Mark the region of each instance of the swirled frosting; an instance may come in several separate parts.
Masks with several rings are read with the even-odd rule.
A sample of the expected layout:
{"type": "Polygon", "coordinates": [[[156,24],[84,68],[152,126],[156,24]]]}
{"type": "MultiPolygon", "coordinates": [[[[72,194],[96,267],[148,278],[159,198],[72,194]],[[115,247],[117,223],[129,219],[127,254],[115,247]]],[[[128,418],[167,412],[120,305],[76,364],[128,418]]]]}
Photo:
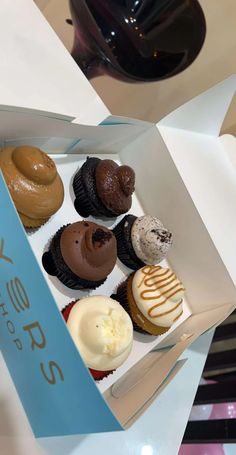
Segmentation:
{"type": "Polygon", "coordinates": [[[0,153],[0,167],[9,190],[18,212],[32,219],[43,219],[48,218],[52,215],[59,209],[63,202],[64,196],[64,191],[63,184],[53,161],[48,155],[37,148],[29,146],[20,146],[18,147],[6,147],[0,153]]]}
{"type": "Polygon", "coordinates": [[[132,168],[124,165],[120,166],[112,160],[105,159],[100,161],[96,169],[96,186],[99,197],[105,206],[107,208],[117,215],[127,212],[131,208],[132,200],[132,193],[134,192],[135,174],[132,168]]]}
{"type": "Polygon", "coordinates": [[[72,272],[83,279],[95,281],[101,280],[108,276],[114,267],[116,262],[117,256],[116,238],[111,231],[103,226],[87,221],[83,221],[68,225],[62,232],[60,240],[60,248],[63,259],[72,272]]]}
{"type": "Polygon", "coordinates": [[[97,370],[102,371],[112,370],[118,368],[127,358],[132,348],[133,336],[133,328],[131,320],[129,316],[119,303],[109,297],[97,296],[92,296],[76,302],[70,312],[67,322],[67,326],[74,342],[78,349],[87,367],[97,370]]]}
{"type": "Polygon", "coordinates": [[[131,231],[131,237],[132,245],[134,249],[136,255],[140,260],[146,264],[154,265],[160,262],[166,255],[169,249],[172,244],[172,234],[166,229],[158,218],[149,215],[145,215],[138,218],[134,221],[131,231]]]}
{"type": "Polygon", "coordinates": [[[183,311],[182,304],[184,292],[184,288],[181,282],[171,270],[167,268],[163,268],[159,266],[145,266],[134,273],[132,283],[132,292],[136,305],[140,311],[152,324],[163,327],[170,327],[181,315],[183,311]]]}

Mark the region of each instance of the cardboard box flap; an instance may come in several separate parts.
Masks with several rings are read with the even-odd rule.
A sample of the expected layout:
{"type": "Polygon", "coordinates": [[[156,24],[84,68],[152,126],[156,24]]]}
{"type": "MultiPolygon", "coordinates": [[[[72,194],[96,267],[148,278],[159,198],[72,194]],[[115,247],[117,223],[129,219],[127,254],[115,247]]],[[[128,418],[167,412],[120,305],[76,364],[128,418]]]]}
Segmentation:
{"type": "Polygon", "coordinates": [[[179,357],[200,335],[220,321],[233,308],[232,303],[220,308],[196,315],[191,316],[185,323],[187,330],[184,334],[182,327],[182,334],[180,338],[172,348],[167,351],[155,352],[154,351],[132,368],[115,384],[105,394],[108,403],[116,416],[125,427],[129,421],[134,419],[135,415],[139,414],[141,409],[149,402],[168,376],[176,363],[179,357]]]}
{"type": "Polygon", "coordinates": [[[0,138],[2,145],[9,145],[31,143],[29,144],[40,146],[46,151],[50,153],[78,153],[78,142],[79,144],[79,153],[90,151],[96,148],[96,153],[103,152],[104,148],[109,149],[111,152],[119,150],[122,145],[137,137],[144,131],[150,128],[154,128],[154,125],[146,122],[134,122],[131,120],[120,118],[113,121],[96,126],[87,126],[71,122],[72,117],[62,118],[59,116],[46,116],[28,109],[21,110],[16,107],[15,110],[4,109],[0,110],[0,138]]]}
{"type": "Polygon", "coordinates": [[[232,75],[227,79],[223,81],[191,100],[174,111],[161,120],[157,125],[158,128],[165,126],[173,128],[177,128],[211,135],[218,136],[226,114],[236,89],[236,75],[232,75]]]}
{"type": "Polygon", "coordinates": [[[236,136],[236,92],[233,97],[230,105],[221,127],[220,135],[225,134],[234,134],[232,135],[236,136]]]}
{"type": "Polygon", "coordinates": [[[212,309],[208,311],[204,311],[198,314],[193,314],[176,329],[173,333],[169,335],[162,341],[158,345],[158,349],[162,349],[171,346],[175,345],[184,333],[193,333],[199,335],[219,324],[229,316],[235,308],[236,300],[235,301],[226,303],[226,304],[212,309]]]}
{"type": "MultiPolygon", "coordinates": [[[[150,123],[150,122],[133,118],[126,117],[122,116],[118,116],[110,115],[104,120],[99,124],[104,126],[121,125],[128,125],[126,124],[133,125],[138,125],[142,127],[146,127],[145,126],[149,129],[150,125],[155,125],[154,123],[150,123]]],[[[79,120],[78,122],[76,118],[73,122],[79,123],[79,120]]]]}
{"type": "Polygon", "coordinates": [[[162,392],[171,382],[182,368],[188,360],[189,359],[185,358],[177,361],[172,368],[167,376],[162,383],[153,394],[144,404],[133,416],[134,417],[130,417],[125,425],[126,430],[130,428],[136,421],[149,407],[158,397],[162,392]]]}
{"type": "Polygon", "coordinates": [[[37,437],[64,435],[121,430],[121,426],[112,413],[84,364],[70,336],[65,323],[57,307],[30,246],[23,228],[19,220],[1,175],[0,182],[1,201],[0,206],[1,219],[5,221],[0,226],[0,269],[1,298],[0,307],[1,331],[1,351],[8,366],[12,378],[34,432],[37,437]]]}
{"type": "MultiPolygon", "coordinates": [[[[105,395],[107,401],[117,418],[122,424],[124,427],[129,424],[130,419],[134,420],[135,416],[140,413],[143,407],[151,400],[173,369],[179,357],[189,345],[194,338],[190,336],[188,339],[182,340],[167,352],[163,353],[161,356],[157,355],[156,357],[156,361],[152,359],[152,363],[144,368],[142,375],[136,375],[138,380],[136,382],[134,374],[133,375],[134,382],[131,385],[127,380],[127,376],[132,373],[132,368],[122,382],[113,386],[105,395]]],[[[152,356],[155,357],[155,352],[152,356]]]]}
{"type": "Polygon", "coordinates": [[[27,113],[32,116],[37,115],[37,116],[41,116],[45,118],[52,118],[66,121],[71,122],[75,120],[75,117],[68,115],[55,112],[46,112],[42,110],[37,110],[30,108],[14,105],[10,105],[0,104],[0,111],[5,111],[15,113],[13,112],[19,113],[23,113],[23,114],[27,113]]]}
{"type": "Polygon", "coordinates": [[[235,146],[235,139],[229,136],[227,140],[201,134],[165,127],[161,127],[161,134],[188,191],[212,239],[235,284],[236,284],[236,258],[232,251],[236,249],[236,239],[235,235],[236,215],[235,207],[236,195],[236,169],[234,156],[235,146]]]}
{"type": "MultiPolygon", "coordinates": [[[[14,110],[0,109],[0,135],[1,139],[10,140],[15,139],[45,137],[53,137],[73,139],[92,139],[96,140],[97,136],[99,140],[100,135],[111,137],[116,126],[108,128],[101,126],[87,126],[70,122],[72,121],[72,117],[68,117],[67,119],[61,118],[56,114],[52,116],[42,115],[37,112],[33,112],[29,109],[20,110],[16,106],[14,110]]],[[[128,124],[126,128],[130,128],[128,124]]],[[[117,130],[120,128],[117,125],[117,130]]]]}

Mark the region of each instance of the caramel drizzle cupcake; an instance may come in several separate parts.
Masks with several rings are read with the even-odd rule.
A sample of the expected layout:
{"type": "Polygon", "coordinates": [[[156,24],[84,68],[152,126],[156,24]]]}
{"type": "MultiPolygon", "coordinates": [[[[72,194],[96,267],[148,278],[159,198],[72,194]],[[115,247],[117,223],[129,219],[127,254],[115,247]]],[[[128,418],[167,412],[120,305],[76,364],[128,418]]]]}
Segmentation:
{"type": "Polygon", "coordinates": [[[169,269],[165,269],[159,266],[145,266],[133,275],[132,284],[132,290],[134,298],[138,308],[145,318],[154,324],[166,327],[167,325],[169,327],[182,315],[183,311],[182,307],[184,288],[182,284],[173,272],[169,269]]]}

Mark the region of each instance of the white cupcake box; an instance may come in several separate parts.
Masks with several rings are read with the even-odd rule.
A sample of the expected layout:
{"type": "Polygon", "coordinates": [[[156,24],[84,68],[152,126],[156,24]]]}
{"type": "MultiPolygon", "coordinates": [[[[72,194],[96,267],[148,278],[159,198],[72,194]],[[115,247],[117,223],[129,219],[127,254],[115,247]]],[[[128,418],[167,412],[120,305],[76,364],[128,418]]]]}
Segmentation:
{"type": "MultiPolygon", "coordinates": [[[[1,350],[36,437],[67,435],[106,431],[118,431],[127,428],[160,392],[160,387],[168,383],[182,365],[177,358],[199,335],[224,320],[236,307],[236,167],[236,142],[233,136],[220,136],[221,127],[236,88],[236,76],[232,76],[173,112],[156,125],[131,119],[109,116],[98,126],[81,126],[75,118],[43,112],[4,106],[0,106],[0,134],[1,146],[23,144],[37,145],[52,156],[62,177],[65,188],[65,200],[60,211],[36,232],[25,234],[2,177],[0,181],[0,320],[1,350]],[[146,213],[156,216],[173,232],[174,242],[168,256],[168,263],[184,284],[186,291],[183,315],[164,336],[154,337],[135,333],[133,349],[127,361],[111,375],[97,384],[93,381],[72,341],[59,310],[71,301],[89,294],[110,295],[130,271],[119,262],[103,286],[92,292],[74,291],[65,287],[56,279],[47,275],[41,264],[41,257],[52,235],[64,224],[81,220],[73,205],[74,196],[71,184],[74,174],[84,161],[87,155],[108,156],[120,163],[131,165],[136,173],[136,190],[131,211],[135,215],[146,213]]],[[[120,219],[109,221],[96,221],[112,228],[120,219]]]]}

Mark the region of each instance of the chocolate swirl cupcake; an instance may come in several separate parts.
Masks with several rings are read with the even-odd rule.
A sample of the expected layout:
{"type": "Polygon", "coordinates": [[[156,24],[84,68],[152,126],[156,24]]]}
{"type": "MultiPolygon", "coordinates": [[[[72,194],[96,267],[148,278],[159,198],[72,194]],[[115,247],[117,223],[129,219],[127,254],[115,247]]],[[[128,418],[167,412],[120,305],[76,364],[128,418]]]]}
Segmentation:
{"type": "Polygon", "coordinates": [[[62,204],[64,199],[64,189],[62,181],[57,171],[54,161],[45,153],[36,147],[26,146],[11,147],[4,148],[0,153],[0,167],[16,208],[25,227],[38,227],[45,223],[50,217],[58,211],[62,204]]]}
{"type": "Polygon", "coordinates": [[[91,222],[82,221],[62,227],[54,236],[50,244],[48,252],[44,253],[42,260],[45,270],[51,275],[56,276],[66,286],[73,289],[94,289],[103,284],[115,265],[117,257],[116,238],[109,229],[91,222]]]}
{"type": "Polygon", "coordinates": [[[98,158],[87,158],[87,160],[75,175],[73,182],[73,188],[76,196],[75,203],[75,207],[77,211],[81,216],[86,217],[90,215],[97,217],[115,217],[126,212],[131,208],[132,200],[132,195],[134,191],[135,175],[133,169],[128,166],[120,166],[113,161],[108,159],[102,160],[98,158]]]}

